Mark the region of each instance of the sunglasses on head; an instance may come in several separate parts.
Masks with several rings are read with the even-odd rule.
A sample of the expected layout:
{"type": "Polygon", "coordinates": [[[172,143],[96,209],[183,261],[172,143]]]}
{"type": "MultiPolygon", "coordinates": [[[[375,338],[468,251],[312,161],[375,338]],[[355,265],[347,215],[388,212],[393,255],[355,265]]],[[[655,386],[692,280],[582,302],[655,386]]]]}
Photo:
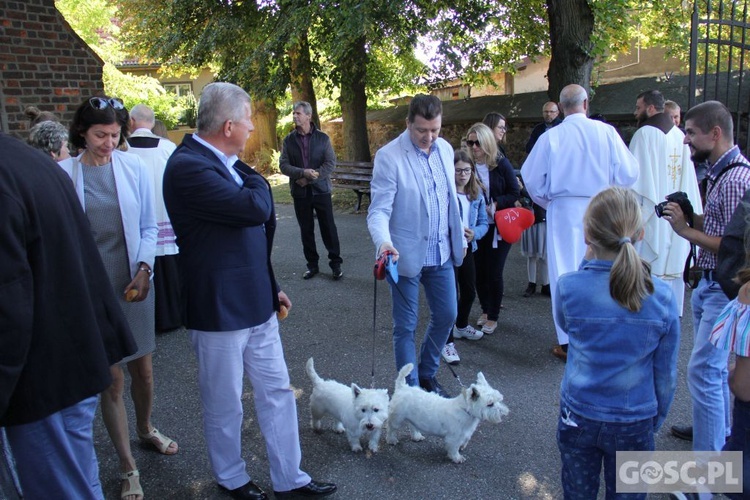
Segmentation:
{"type": "Polygon", "coordinates": [[[102,110],[111,107],[115,110],[120,110],[124,109],[124,105],[119,99],[111,98],[107,99],[99,97],[93,97],[89,99],[89,103],[91,107],[97,110],[102,110]]]}
{"type": "Polygon", "coordinates": [[[478,141],[470,140],[466,140],[466,144],[470,147],[476,146],[480,146],[480,142],[478,141]]]}

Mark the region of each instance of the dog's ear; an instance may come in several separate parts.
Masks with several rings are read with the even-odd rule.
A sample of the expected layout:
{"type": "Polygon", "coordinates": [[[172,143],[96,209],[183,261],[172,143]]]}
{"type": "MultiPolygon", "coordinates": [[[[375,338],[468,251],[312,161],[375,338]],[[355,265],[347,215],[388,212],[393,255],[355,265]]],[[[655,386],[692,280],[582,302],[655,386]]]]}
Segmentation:
{"type": "Polygon", "coordinates": [[[477,381],[482,384],[487,384],[487,382],[482,372],[478,372],[477,377],[477,381]]]}
{"type": "Polygon", "coordinates": [[[361,392],[361,388],[354,383],[353,382],[351,386],[353,394],[355,398],[359,396],[361,392]]]}
{"type": "Polygon", "coordinates": [[[469,388],[470,392],[470,398],[472,401],[476,401],[480,398],[480,394],[477,388],[473,385],[469,388]]]}

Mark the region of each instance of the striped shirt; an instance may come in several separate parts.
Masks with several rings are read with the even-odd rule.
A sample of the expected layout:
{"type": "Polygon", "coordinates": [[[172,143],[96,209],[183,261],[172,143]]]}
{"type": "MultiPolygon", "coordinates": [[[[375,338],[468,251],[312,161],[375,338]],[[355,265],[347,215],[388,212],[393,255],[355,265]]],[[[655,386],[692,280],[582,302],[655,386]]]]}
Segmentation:
{"type": "MultiPolygon", "coordinates": [[[[750,188],[750,168],[738,167],[728,170],[716,181],[717,177],[728,164],[740,162],[750,167],[750,163],[740,152],[738,147],[734,146],[722,155],[710,168],[707,175],[708,181],[707,195],[703,221],[703,232],[709,236],[719,237],[723,235],[727,224],[746,191],[750,188]]],[[[717,255],[700,247],[696,264],[703,269],[715,269],[717,264],[717,255]]]]}
{"type": "Polygon", "coordinates": [[[450,258],[451,252],[448,219],[449,196],[450,192],[444,166],[440,157],[436,144],[432,143],[429,154],[426,154],[414,144],[414,147],[421,170],[427,198],[429,225],[429,232],[427,250],[424,266],[440,266],[450,258]]]}
{"type": "Polygon", "coordinates": [[[714,346],[721,350],[735,352],[738,356],[750,357],[750,306],[733,299],[723,310],[719,316],[710,335],[709,340],[714,346]]]}

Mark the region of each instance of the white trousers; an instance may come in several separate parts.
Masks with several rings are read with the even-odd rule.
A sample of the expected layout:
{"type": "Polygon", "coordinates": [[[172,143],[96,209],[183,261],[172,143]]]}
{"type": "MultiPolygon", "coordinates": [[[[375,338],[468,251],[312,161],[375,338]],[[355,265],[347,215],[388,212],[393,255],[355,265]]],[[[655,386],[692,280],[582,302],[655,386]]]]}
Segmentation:
{"type": "Polygon", "coordinates": [[[203,409],[204,431],[210,461],[216,481],[227,489],[235,489],[250,481],[241,448],[243,374],[247,376],[252,385],[258,423],[266,443],[272,483],[275,491],[287,491],[309,484],[310,476],[300,470],[301,455],[295,397],[291,389],[275,314],[266,323],[247,329],[224,332],[189,330],[198,363],[199,385],[203,409]]]}
{"type": "Polygon", "coordinates": [[[577,271],[585,255],[586,247],[583,232],[583,216],[590,200],[588,197],[561,197],[553,200],[547,207],[547,259],[552,307],[552,311],[559,345],[568,344],[568,335],[558,324],[556,320],[556,287],[559,277],[567,273],[577,271]]]}

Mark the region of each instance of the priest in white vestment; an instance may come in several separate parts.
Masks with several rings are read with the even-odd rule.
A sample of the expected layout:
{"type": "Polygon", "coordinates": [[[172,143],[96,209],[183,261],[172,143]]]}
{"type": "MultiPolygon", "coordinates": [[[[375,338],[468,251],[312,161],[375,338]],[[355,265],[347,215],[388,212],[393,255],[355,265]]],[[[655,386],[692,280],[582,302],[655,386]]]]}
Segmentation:
{"type": "MultiPolygon", "coordinates": [[[[638,164],[614,128],[608,124],[587,118],[588,97],[584,87],[573,84],[565,87],[560,94],[560,104],[565,115],[562,124],[550,129],[540,137],[524,163],[521,171],[527,190],[534,202],[547,209],[547,252],[554,318],[557,279],[563,274],[577,270],[585,254],[586,246],[583,233],[583,216],[591,197],[609,186],[630,186],[638,179],[638,164]]],[[[562,359],[567,359],[568,335],[556,324],[559,345],[553,349],[553,354],[562,359]]]]}
{"type": "Polygon", "coordinates": [[[671,284],[676,297],[679,311],[682,316],[684,297],[683,272],[691,244],[672,230],[668,222],[656,216],[655,206],[664,201],[667,195],[680,191],[685,192],[690,200],[696,214],[702,214],[702,205],[695,171],[688,146],[683,143],[684,135],[674,123],[673,119],[664,109],[665,98],[658,90],[649,90],[637,96],[635,116],[640,124],[630,143],[630,150],[639,162],[640,175],[633,187],[640,197],[645,231],[644,239],[637,247],[642,258],[651,264],[652,274],[671,284]]]}

